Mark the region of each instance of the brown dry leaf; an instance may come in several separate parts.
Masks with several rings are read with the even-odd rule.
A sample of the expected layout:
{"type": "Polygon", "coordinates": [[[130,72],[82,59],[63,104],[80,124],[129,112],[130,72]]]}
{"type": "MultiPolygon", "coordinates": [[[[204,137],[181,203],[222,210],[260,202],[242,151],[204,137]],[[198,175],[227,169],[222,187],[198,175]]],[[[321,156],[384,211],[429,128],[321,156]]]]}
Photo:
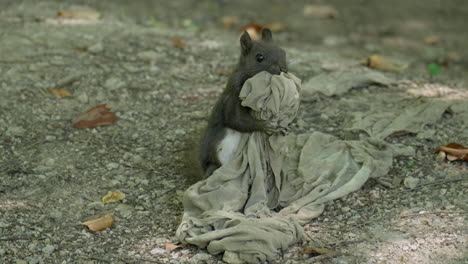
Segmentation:
{"type": "Polygon", "coordinates": [[[174,37],[173,36],[172,41],[174,45],[175,46],[181,49],[184,49],[186,45],[184,41],[177,37],[174,37]]]}
{"type": "Polygon", "coordinates": [[[303,250],[304,255],[305,254],[312,255],[317,255],[329,254],[334,252],[336,251],[324,248],[316,248],[306,245],[303,250]]]}
{"type": "Polygon", "coordinates": [[[102,126],[111,125],[115,123],[120,118],[111,112],[109,112],[110,108],[108,108],[106,104],[100,104],[102,105],[97,105],[91,108],[84,113],[73,118],[72,121],[74,127],[82,129],[89,128],[93,128],[98,126],[102,126]]]}
{"type": "Polygon", "coordinates": [[[188,245],[186,244],[176,245],[171,243],[167,243],[166,245],[165,243],[165,250],[170,251],[172,251],[179,248],[184,248],[188,245]]]}
{"type": "Polygon", "coordinates": [[[440,147],[435,151],[438,152],[444,152],[448,155],[446,155],[447,160],[452,161],[468,161],[468,147],[463,146],[463,145],[456,143],[450,143],[448,144],[440,147]]]}
{"type": "Polygon", "coordinates": [[[425,44],[432,45],[438,44],[440,41],[440,37],[439,37],[435,35],[430,35],[426,37],[425,37],[423,41],[425,44]]]}
{"type": "Polygon", "coordinates": [[[66,90],[68,89],[60,88],[53,88],[49,90],[51,91],[50,92],[54,95],[60,98],[70,97],[71,95],[70,91],[66,90]]]}
{"type": "Polygon", "coordinates": [[[407,131],[397,131],[389,135],[389,137],[397,137],[410,134],[414,134],[414,133],[407,131]]]}
{"type": "Polygon", "coordinates": [[[273,32],[278,32],[285,31],[287,28],[287,26],[281,23],[274,22],[272,23],[268,23],[263,26],[264,28],[268,28],[273,32]]]}
{"type": "Polygon", "coordinates": [[[260,40],[261,38],[261,31],[263,27],[263,25],[254,22],[250,22],[247,26],[241,28],[240,30],[241,32],[246,31],[249,35],[252,40],[260,40]]]}
{"type": "Polygon", "coordinates": [[[94,216],[92,219],[85,222],[82,224],[84,225],[90,229],[90,230],[95,232],[103,230],[111,227],[113,223],[113,217],[112,212],[105,212],[105,213],[94,216]]]}
{"type": "Polygon", "coordinates": [[[240,21],[238,17],[236,16],[224,16],[222,19],[223,26],[225,29],[229,29],[236,25],[238,25],[240,21]]]}
{"type": "Polygon", "coordinates": [[[94,9],[89,7],[83,7],[76,10],[65,10],[59,11],[57,15],[59,18],[74,19],[81,19],[95,21],[99,20],[101,14],[94,9]]]}
{"type": "Polygon", "coordinates": [[[104,204],[109,203],[120,201],[124,199],[125,199],[125,194],[122,192],[118,190],[116,191],[109,191],[102,199],[102,201],[104,204]]]}
{"type": "Polygon", "coordinates": [[[369,67],[384,71],[390,71],[399,72],[407,68],[407,65],[399,66],[395,65],[395,64],[388,61],[381,57],[381,56],[374,54],[367,58],[364,64],[369,67]]]}
{"type": "Polygon", "coordinates": [[[334,7],[327,5],[305,5],[303,9],[303,15],[307,17],[324,18],[331,18],[329,19],[335,18],[338,16],[338,12],[334,7]]]}

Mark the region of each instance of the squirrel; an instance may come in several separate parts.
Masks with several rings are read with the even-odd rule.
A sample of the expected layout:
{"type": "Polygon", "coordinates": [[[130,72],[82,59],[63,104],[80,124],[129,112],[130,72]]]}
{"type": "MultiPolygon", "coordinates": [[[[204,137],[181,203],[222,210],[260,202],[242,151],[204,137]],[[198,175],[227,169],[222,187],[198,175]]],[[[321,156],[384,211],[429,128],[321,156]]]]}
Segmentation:
{"type": "Polygon", "coordinates": [[[241,101],[239,97],[240,91],[246,80],[263,71],[278,75],[282,72],[287,73],[286,55],[285,51],[273,43],[272,33],[269,29],[265,28],[261,31],[262,40],[253,40],[245,30],[240,39],[241,52],[238,65],[229,78],[226,86],[213,108],[204,134],[201,140],[199,158],[203,172],[203,178],[207,178],[217,169],[229,161],[236,150],[238,144],[242,133],[247,133],[257,131],[262,131],[269,134],[286,132],[274,127],[267,121],[257,120],[250,113],[251,109],[241,105],[241,101]]]}

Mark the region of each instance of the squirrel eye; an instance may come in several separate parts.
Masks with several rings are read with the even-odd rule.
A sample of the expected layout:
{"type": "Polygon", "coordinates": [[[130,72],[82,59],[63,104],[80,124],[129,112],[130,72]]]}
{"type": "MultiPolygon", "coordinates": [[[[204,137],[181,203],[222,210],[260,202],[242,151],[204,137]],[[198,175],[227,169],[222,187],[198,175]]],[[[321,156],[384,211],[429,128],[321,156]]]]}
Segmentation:
{"type": "Polygon", "coordinates": [[[264,60],[264,56],[262,54],[258,54],[256,55],[256,59],[258,62],[262,62],[264,60]]]}

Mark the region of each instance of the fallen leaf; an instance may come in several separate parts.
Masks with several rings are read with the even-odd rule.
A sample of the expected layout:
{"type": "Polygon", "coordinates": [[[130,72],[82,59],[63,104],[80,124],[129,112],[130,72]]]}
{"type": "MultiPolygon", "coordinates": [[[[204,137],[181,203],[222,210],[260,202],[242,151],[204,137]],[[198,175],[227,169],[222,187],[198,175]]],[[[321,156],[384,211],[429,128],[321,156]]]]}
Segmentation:
{"type": "Polygon", "coordinates": [[[177,37],[173,37],[172,40],[173,44],[177,47],[181,49],[184,49],[186,45],[184,41],[177,37]]]}
{"type": "Polygon", "coordinates": [[[60,98],[70,97],[71,95],[71,94],[67,89],[61,88],[54,88],[50,89],[50,92],[54,95],[60,98]]]}
{"type": "Polygon", "coordinates": [[[248,33],[252,40],[260,40],[261,38],[261,31],[263,27],[263,25],[254,22],[250,22],[247,26],[241,28],[240,30],[241,32],[245,31],[248,33]]]}
{"type": "Polygon", "coordinates": [[[312,247],[308,245],[305,245],[303,251],[304,254],[313,255],[318,255],[329,254],[334,252],[336,251],[325,248],[318,248],[312,247]]]}
{"type": "Polygon", "coordinates": [[[188,245],[186,244],[176,245],[171,243],[167,243],[166,245],[165,243],[165,250],[168,251],[172,251],[179,248],[184,248],[188,245]]]}
{"type": "Polygon", "coordinates": [[[278,32],[285,31],[287,28],[287,26],[281,23],[273,22],[274,23],[270,23],[264,24],[264,28],[268,28],[273,32],[278,32]]]}
{"type": "Polygon", "coordinates": [[[399,72],[407,68],[407,65],[399,66],[395,65],[395,64],[388,61],[378,55],[371,55],[371,56],[367,58],[364,64],[369,67],[372,68],[385,71],[392,71],[399,72]]]}
{"type": "Polygon", "coordinates": [[[230,76],[232,74],[232,70],[231,69],[223,68],[217,68],[215,72],[219,75],[224,76],[230,76]]]}
{"type": "Polygon", "coordinates": [[[397,137],[410,134],[414,134],[414,133],[407,131],[398,131],[396,132],[395,132],[389,135],[389,137],[397,137]]]}
{"type": "Polygon", "coordinates": [[[95,232],[103,230],[111,227],[113,223],[113,217],[112,212],[106,212],[92,217],[92,219],[85,222],[82,224],[84,225],[90,229],[90,230],[95,232]]]}
{"type": "Polygon", "coordinates": [[[104,204],[109,203],[120,201],[124,199],[125,199],[125,194],[122,192],[118,190],[116,191],[109,191],[102,199],[102,201],[104,204]]]}
{"type": "Polygon", "coordinates": [[[239,23],[239,18],[236,16],[224,16],[222,19],[223,27],[227,29],[229,29],[233,27],[234,25],[238,25],[239,23]]]}
{"type": "Polygon", "coordinates": [[[94,9],[89,7],[81,7],[81,8],[74,10],[63,10],[58,12],[57,16],[61,18],[72,19],[81,19],[90,20],[94,21],[99,20],[101,14],[94,9]]]}
{"type": "Polygon", "coordinates": [[[334,7],[327,5],[305,5],[303,9],[303,15],[307,17],[324,18],[331,18],[329,19],[335,18],[338,16],[338,12],[334,7]]]}
{"type": "Polygon", "coordinates": [[[93,128],[99,126],[111,125],[115,123],[120,118],[111,112],[109,112],[110,108],[108,108],[106,104],[100,104],[102,105],[97,105],[91,108],[84,113],[73,118],[72,121],[74,127],[82,129],[89,128],[93,128]]]}
{"type": "Polygon", "coordinates": [[[438,152],[443,152],[447,154],[446,156],[447,160],[452,161],[468,161],[468,147],[466,147],[460,144],[456,143],[450,143],[448,144],[440,147],[435,151],[438,152]]]}
{"type": "Polygon", "coordinates": [[[425,44],[432,45],[438,44],[440,41],[440,37],[439,37],[435,35],[430,35],[426,37],[425,37],[423,41],[425,44]]]}

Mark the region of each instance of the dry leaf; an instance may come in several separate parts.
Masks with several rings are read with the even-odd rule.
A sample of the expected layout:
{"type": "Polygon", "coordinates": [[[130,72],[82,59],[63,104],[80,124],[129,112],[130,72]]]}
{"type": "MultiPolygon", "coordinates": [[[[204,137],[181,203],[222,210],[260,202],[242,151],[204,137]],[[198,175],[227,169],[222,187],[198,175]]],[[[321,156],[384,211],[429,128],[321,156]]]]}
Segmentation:
{"type": "Polygon", "coordinates": [[[90,230],[95,232],[103,230],[111,227],[113,223],[113,217],[112,212],[106,212],[104,213],[96,216],[92,218],[92,220],[87,221],[82,224],[84,225],[90,229],[90,230]]]}
{"type": "Polygon", "coordinates": [[[125,194],[122,192],[118,190],[116,191],[109,191],[102,199],[102,201],[104,204],[109,203],[120,201],[124,199],[125,199],[125,194]]]}
{"type": "Polygon", "coordinates": [[[109,112],[110,108],[108,108],[106,104],[100,104],[102,105],[97,105],[91,108],[84,113],[80,115],[73,118],[72,121],[74,127],[82,129],[89,128],[93,128],[98,126],[102,126],[114,124],[120,118],[111,112],[109,112]]]}
{"type": "Polygon", "coordinates": [[[426,44],[430,45],[434,45],[438,43],[439,43],[440,39],[441,38],[435,35],[430,35],[426,37],[425,37],[423,41],[426,44]]]}
{"type": "Polygon", "coordinates": [[[268,28],[273,32],[278,32],[285,31],[287,28],[287,26],[281,23],[273,22],[274,23],[270,23],[264,24],[264,28],[268,28]]]}
{"type": "Polygon", "coordinates": [[[239,18],[235,16],[224,16],[222,19],[223,27],[227,29],[229,29],[233,27],[234,25],[238,25],[239,23],[239,18]]]}
{"type": "Polygon", "coordinates": [[[96,10],[89,7],[83,7],[76,10],[67,10],[59,11],[57,15],[59,18],[74,19],[79,19],[90,20],[94,21],[99,20],[100,16],[100,13],[96,11],[96,10]]]}
{"type": "Polygon", "coordinates": [[[71,96],[71,94],[67,89],[61,88],[54,88],[50,89],[50,92],[54,95],[60,98],[69,97],[71,96]]]}
{"type": "Polygon", "coordinates": [[[241,28],[240,30],[241,32],[246,31],[249,35],[252,40],[260,40],[261,38],[261,31],[263,27],[263,25],[258,24],[254,22],[252,22],[247,25],[247,26],[241,28]]]}
{"type": "Polygon", "coordinates": [[[373,55],[369,57],[368,57],[365,62],[364,64],[369,67],[372,68],[385,71],[393,71],[398,72],[403,70],[407,68],[407,65],[399,66],[396,65],[382,58],[381,56],[377,55],[373,55]]]}
{"type": "Polygon", "coordinates": [[[303,11],[303,15],[307,17],[324,18],[335,18],[338,16],[338,12],[334,7],[326,5],[305,5],[303,11]]]}
{"type": "Polygon", "coordinates": [[[177,37],[174,37],[173,36],[172,41],[174,45],[175,46],[181,49],[184,49],[185,47],[186,46],[184,41],[177,37]]]}
{"type": "Polygon", "coordinates": [[[468,161],[468,147],[464,147],[463,145],[456,143],[450,143],[448,144],[440,147],[435,151],[438,152],[445,152],[447,160],[452,161],[468,161]]]}
{"type": "Polygon", "coordinates": [[[303,250],[304,255],[305,254],[312,255],[317,255],[329,254],[334,252],[336,251],[324,248],[316,248],[306,245],[303,250]]]}
{"type": "Polygon", "coordinates": [[[165,250],[168,251],[172,251],[179,248],[184,248],[188,245],[186,244],[176,245],[171,243],[167,243],[166,245],[165,243],[165,250]]]}
{"type": "Polygon", "coordinates": [[[397,137],[410,134],[414,134],[414,133],[407,131],[397,131],[389,135],[389,137],[397,137]]]}

